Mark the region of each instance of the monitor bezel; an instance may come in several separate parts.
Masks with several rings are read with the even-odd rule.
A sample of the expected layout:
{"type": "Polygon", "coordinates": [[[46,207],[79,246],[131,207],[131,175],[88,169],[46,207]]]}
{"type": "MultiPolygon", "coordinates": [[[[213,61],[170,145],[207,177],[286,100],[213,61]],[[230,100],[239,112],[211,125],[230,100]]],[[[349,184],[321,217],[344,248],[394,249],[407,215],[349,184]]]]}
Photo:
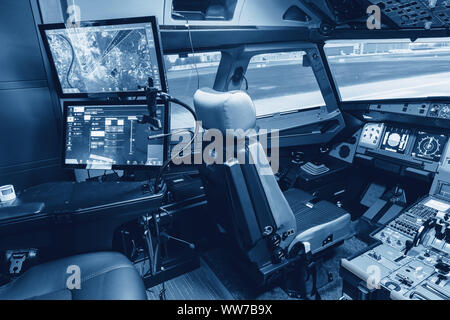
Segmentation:
{"type": "MultiPolygon", "coordinates": [[[[146,100],[133,100],[121,101],[99,100],[90,100],[88,101],[65,101],[63,105],[63,125],[62,158],[61,160],[63,168],[70,169],[95,170],[106,170],[104,169],[88,169],[86,164],[66,164],[66,150],[67,128],[67,124],[68,108],[75,106],[126,106],[143,106],[147,107],[146,100]]],[[[135,171],[158,169],[163,166],[135,165],[112,165],[110,170],[126,170],[130,171],[137,170],[135,171]]],[[[165,120],[164,124],[163,131],[167,136],[163,139],[163,165],[167,162],[169,154],[169,142],[168,129],[169,123],[165,120]]],[[[160,103],[158,105],[164,106],[164,119],[166,120],[169,112],[168,104],[160,103]]]]}
{"type": "MultiPolygon", "coordinates": [[[[145,91],[139,91],[116,92],[82,93],[64,93],[58,74],[48,40],[45,32],[49,30],[68,29],[67,25],[63,23],[56,23],[54,24],[40,24],[39,29],[51,70],[52,75],[55,80],[56,89],[60,98],[62,99],[79,98],[96,98],[98,99],[112,97],[124,97],[145,96],[145,91]]],[[[144,17],[125,18],[117,19],[81,21],[79,27],[90,27],[107,26],[133,24],[146,23],[151,23],[152,27],[159,72],[161,87],[161,91],[168,93],[166,73],[164,62],[164,56],[158,21],[156,16],[148,16],[144,17]]]]}

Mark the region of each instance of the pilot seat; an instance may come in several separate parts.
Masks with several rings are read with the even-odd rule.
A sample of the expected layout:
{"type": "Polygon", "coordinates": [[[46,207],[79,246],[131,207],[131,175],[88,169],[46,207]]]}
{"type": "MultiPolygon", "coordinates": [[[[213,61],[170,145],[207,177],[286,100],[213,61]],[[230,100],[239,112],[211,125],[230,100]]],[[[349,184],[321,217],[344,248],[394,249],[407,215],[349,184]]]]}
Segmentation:
{"type": "Polygon", "coordinates": [[[122,254],[114,252],[98,252],[69,257],[35,266],[28,270],[22,275],[0,288],[0,300],[147,300],[146,290],[143,281],[134,265],[122,254]],[[79,270],[79,283],[77,283],[76,277],[70,278],[79,270]]]}
{"type": "Polygon", "coordinates": [[[349,213],[333,204],[316,198],[310,194],[295,188],[282,192],[274,175],[261,143],[254,137],[250,137],[252,131],[256,133],[256,112],[252,99],[243,91],[220,92],[207,88],[196,91],[194,102],[197,114],[206,132],[213,129],[221,131],[226,141],[226,135],[234,135],[230,141],[244,139],[246,143],[237,143],[231,157],[227,158],[225,150],[223,163],[203,164],[200,171],[204,184],[210,211],[215,214],[215,221],[236,243],[243,258],[238,261],[247,267],[248,275],[260,285],[266,285],[272,278],[277,277],[299,260],[299,255],[313,257],[330,247],[337,246],[350,236],[350,226],[351,218],[349,213]],[[245,138],[235,133],[246,131],[245,138]],[[237,159],[247,159],[243,163],[237,159]]]}

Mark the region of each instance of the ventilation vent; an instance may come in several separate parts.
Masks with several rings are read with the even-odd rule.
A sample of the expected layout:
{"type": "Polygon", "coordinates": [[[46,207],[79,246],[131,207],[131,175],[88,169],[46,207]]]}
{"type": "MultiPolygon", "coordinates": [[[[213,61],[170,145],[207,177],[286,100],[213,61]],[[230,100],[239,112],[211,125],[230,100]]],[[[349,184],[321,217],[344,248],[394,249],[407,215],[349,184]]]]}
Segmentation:
{"type": "Polygon", "coordinates": [[[296,6],[292,6],[284,13],[283,18],[285,20],[302,22],[310,22],[312,19],[302,10],[298,7],[296,6]]]}
{"type": "Polygon", "coordinates": [[[173,0],[172,5],[172,18],[176,20],[184,20],[186,19],[195,21],[218,20],[232,20],[237,4],[237,0],[173,0]]]}

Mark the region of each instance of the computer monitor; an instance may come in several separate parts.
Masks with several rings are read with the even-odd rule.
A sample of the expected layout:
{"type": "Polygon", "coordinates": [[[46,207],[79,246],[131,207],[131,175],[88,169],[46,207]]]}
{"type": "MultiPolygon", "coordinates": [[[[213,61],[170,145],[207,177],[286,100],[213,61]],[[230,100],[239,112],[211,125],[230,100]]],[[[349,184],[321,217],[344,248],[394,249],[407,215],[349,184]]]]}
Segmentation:
{"type": "Polygon", "coordinates": [[[157,107],[156,114],[162,126],[160,130],[146,123],[141,123],[144,115],[148,115],[148,110],[144,99],[139,101],[109,103],[92,101],[64,102],[64,143],[63,166],[68,168],[100,170],[123,169],[148,169],[152,167],[160,167],[167,159],[168,149],[168,139],[164,135],[167,130],[167,109],[163,106],[157,107]]]}
{"type": "Polygon", "coordinates": [[[155,87],[167,92],[164,66],[158,25],[155,17],[80,22],[80,27],[67,26],[63,24],[54,24],[40,25],[40,31],[57,83],[58,94],[63,98],[86,97],[91,95],[111,95],[115,94],[138,95],[144,94],[142,87],[147,86],[149,76],[153,79],[155,87]]]}

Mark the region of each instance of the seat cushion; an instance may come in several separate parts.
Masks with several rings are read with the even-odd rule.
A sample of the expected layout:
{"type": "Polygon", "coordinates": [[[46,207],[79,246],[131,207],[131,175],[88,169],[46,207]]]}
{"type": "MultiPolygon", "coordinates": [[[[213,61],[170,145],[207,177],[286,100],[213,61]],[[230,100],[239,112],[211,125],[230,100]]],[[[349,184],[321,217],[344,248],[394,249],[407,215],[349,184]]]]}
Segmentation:
{"type": "Polygon", "coordinates": [[[311,246],[311,250],[313,254],[317,253],[347,238],[350,234],[351,229],[350,227],[351,217],[349,213],[333,204],[327,201],[320,201],[313,204],[309,202],[315,197],[298,189],[289,189],[284,194],[296,218],[297,230],[297,235],[294,242],[309,242],[311,246]]]}
{"type": "Polygon", "coordinates": [[[75,256],[35,266],[10,283],[0,288],[0,300],[21,300],[32,299],[55,300],[143,300],[147,299],[145,286],[138,272],[132,263],[123,254],[111,252],[101,252],[75,256]],[[81,274],[81,289],[68,290],[67,281],[73,273],[67,272],[70,266],[78,266],[81,274]]]}

